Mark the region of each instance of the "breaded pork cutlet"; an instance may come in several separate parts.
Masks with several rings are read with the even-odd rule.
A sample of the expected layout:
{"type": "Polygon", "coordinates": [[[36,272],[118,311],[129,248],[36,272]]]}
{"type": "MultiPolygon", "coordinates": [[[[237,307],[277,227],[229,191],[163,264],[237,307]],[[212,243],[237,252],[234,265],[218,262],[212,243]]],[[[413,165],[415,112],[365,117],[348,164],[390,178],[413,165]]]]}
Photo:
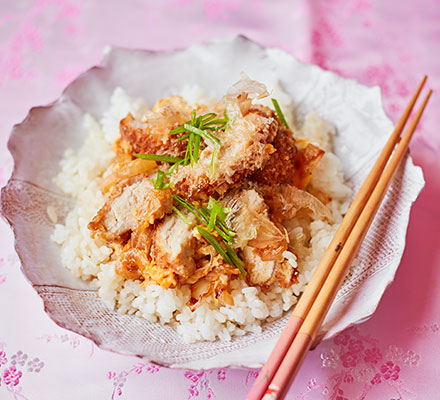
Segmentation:
{"type": "Polygon", "coordinates": [[[177,141],[176,135],[170,135],[170,131],[189,120],[191,117],[192,108],[179,96],[173,96],[162,99],[154,106],[152,111],[147,112],[143,118],[139,119],[135,119],[133,115],[129,113],[120,123],[120,130],[121,136],[116,145],[116,149],[117,153],[131,155],[137,153],[141,153],[165,155],[180,157],[184,156],[186,145],[183,141],[177,141]]]}
{"type": "Polygon", "coordinates": [[[196,165],[180,167],[173,175],[171,180],[177,193],[189,200],[206,200],[211,196],[216,197],[224,195],[228,189],[241,185],[246,178],[264,166],[274,149],[272,143],[280,127],[280,123],[274,112],[267,107],[259,106],[247,106],[247,95],[240,94],[230,102],[235,102],[238,115],[231,119],[230,125],[222,132],[217,135],[221,143],[217,153],[214,157],[214,169],[211,164],[215,147],[208,146],[201,152],[199,161],[196,165]]]}

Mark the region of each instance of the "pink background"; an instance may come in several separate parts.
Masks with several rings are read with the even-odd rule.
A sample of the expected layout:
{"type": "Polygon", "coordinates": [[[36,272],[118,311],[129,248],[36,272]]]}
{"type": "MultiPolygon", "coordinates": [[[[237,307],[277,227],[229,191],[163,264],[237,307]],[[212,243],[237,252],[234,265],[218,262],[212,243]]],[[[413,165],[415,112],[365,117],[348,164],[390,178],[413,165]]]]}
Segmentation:
{"type": "MultiPolygon", "coordinates": [[[[13,165],[6,145],[12,125],[21,121],[30,107],[53,101],[77,74],[99,62],[105,45],[153,49],[173,49],[211,38],[241,33],[264,45],[281,47],[306,62],[314,63],[369,85],[380,85],[387,113],[395,121],[422,75],[429,74],[429,85],[435,92],[440,86],[440,1],[430,0],[373,1],[365,0],[261,1],[216,0],[116,1],[18,0],[14,2],[3,0],[0,5],[0,184],[5,185],[13,165]]],[[[440,265],[440,212],[437,205],[440,200],[440,134],[440,97],[435,93],[411,147],[411,152],[416,164],[423,167],[427,185],[412,209],[407,238],[407,246],[395,280],[384,296],[375,314],[369,321],[322,344],[309,354],[302,369],[287,398],[348,400],[355,399],[438,399],[440,391],[440,265]]],[[[14,252],[12,234],[3,220],[0,227],[0,399],[88,399],[93,397],[97,399],[244,399],[257,371],[228,369],[196,372],[161,368],[132,357],[118,355],[99,350],[88,340],[56,326],[44,313],[42,302],[20,272],[18,259],[14,252]]]]}

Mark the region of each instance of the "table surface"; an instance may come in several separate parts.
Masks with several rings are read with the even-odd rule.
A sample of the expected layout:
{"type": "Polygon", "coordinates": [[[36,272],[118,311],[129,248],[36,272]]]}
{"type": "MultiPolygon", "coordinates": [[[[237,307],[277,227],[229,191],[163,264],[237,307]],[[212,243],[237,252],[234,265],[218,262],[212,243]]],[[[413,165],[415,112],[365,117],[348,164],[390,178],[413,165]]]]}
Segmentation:
{"type": "MultiPolygon", "coordinates": [[[[266,46],[277,46],[290,52],[303,61],[316,64],[367,85],[381,86],[386,112],[395,121],[422,75],[429,74],[429,86],[435,91],[440,88],[440,1],[426,0],[381,1],[377,0],[288,0],[264,1],[213,0],[119,1],[16,0],[0,2],[0,185],[5,184],[13,167],[6,145],[12,125],[22,121],[30,107],[52,102],[76,75],[99,62],[105,45],[152,49],[172,49],[212,38],[241,33],[266,46]]],[[[287,399],[384,399],[389,400],[438,399],[440,390],[440,290],[440,212],[437,204],[440,199],[440,136],[437,131],[440,124],[440,97],[435,93],[411,147],[412,158],[425,171],[426,187],[412,209],[404,255],[395,280],[384,296],[375,314],[369,321],[349,329],[310,352],[298,377],[288,394],[287,399]]],[[[42,302],[21,273],[9,226],[1,220],[0,228],[0,399],[88,399],[93,397],[100,399],[242,399],[255,379],[257,371],[225,369],[205,371],[172,370],[144,362],[135,357],[123,356],[101,350],[88,340],[56,326],[44,312],[42,302]]]]}

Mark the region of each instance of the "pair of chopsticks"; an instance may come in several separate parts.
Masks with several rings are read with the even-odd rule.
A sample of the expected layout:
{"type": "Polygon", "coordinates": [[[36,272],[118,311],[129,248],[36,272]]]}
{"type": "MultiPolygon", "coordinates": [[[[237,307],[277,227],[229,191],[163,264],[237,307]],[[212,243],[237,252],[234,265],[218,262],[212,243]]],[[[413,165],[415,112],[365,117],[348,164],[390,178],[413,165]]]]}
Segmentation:
{"type": "Polygon", "coordinates": [[[283,399],[305,358],[348,270],[371,224],[394,175],[406,153],[408,146],[432,92],[429,91],[402,138],[401,134],[427,79],[426,75],[421,82],[395,127],[390,137],[369,174],[352,203],[306,288],[295,308],[272,353],[260,372],[246,399],[251,400],[278,400],[283,399]]]}

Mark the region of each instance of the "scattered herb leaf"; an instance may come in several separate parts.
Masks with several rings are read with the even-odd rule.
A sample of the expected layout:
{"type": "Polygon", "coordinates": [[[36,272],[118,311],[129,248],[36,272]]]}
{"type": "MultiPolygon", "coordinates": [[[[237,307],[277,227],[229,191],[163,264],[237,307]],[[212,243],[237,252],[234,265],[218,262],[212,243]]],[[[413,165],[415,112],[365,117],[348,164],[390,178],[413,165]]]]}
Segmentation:
{"type": "Polygon", "coordinates": [[[177,162],[170,167],[166,173],[167,176],[168,174],[168,176],[172,174],[178,167],[178,166],[184,162],[184,159],[182,159],[178,162],[177,162]]]}
{"type": "Polygon", "coordinates": [[[240,270],[240,276],[242,277],[246,275],[246,271],[244,267],[244,263],[238,256],[235,251],[229,244],[225,242],[224,244],[226,251],[234,265],[240,270]]]}
{"type": "MultiPolygon", "coordinates": [[[[194,215],[205,226],[197,226],[197,230],[208,243],[211,244],[227,263],[233,265],[240,270],[240,277],[243,277],[246,273],[243,262],[238,256],[235,251],[228,243],[233,243],[234,239],[235,233],[226,227],[225,219],[227,213],[232,210],[221,206],[221,203],[212,198],[209,199],[207,207],[203,207],[198,208],[177,195],[173,195],[173,199],[194,215]],[[222,238],[221,243],[210,233],[214,231],[222,238]]],[[[188,220],[184,215],[176,206],[172,208],[182,219],[186,223],[190,224],[188,220]]]]}
{"type": "Polygon", "coordinates": [[[182,159],[181,158],[163,155],[153,154],[145,154],[135,153],[134,156],[138,158],[162,162],[175,163],[182,161],[182,159]]]}
{"type": "Polygon", "coordinates": [[[281,109],[277,100],[273,98],[271,99],[274,106],[276,112],[279,118],[286,128],[290,129],[288,124],[281,109]]]}
{"type": "Polygon", "coordinates": [[[221,143],[219,138],[210,132],[225,129],[229,120],[225,109],[223,118],[216,118],[219,116],[215,113],[209,113],[196,117],[196,111],[194,108],[190,120],[170,131],[170,135],[183,134],[176,140],[179,141],[188,139],[187,147],[183,164],[184,166],[190,164],[193,166],[198,163],[201,149],[201,138],[205,144],[214,148],[210,165],[210,174],[212,177],[214,161],[221,143]]]}
{"type": "Polygon", "coordinates": [[[152,180],[153,186],[154,184],[154,189],[159,190],[165,189],[169,187],[172,184],[170,183],[166,183],[164,177],[165,179],[165,173],[162,171],[158,171],[155,179],[152,180]]]}
{"type": "Polygon", "coordinates": [[[212,177],[214,173],[214,167],[215,159],[217,156],[219,149],[219,147],[215,147],[213,150],[213,151],[210,164],[209,173],[209,177],[212,177]]]}
{"type": "Polygon", "coordinates": [[[184,222],[185,224],[190,225],[191,225],[191,221],[188,220],[188,219],[177,207],[173,206],[172,209],[184,222]]]}
{"type": "Polygon", "coordinates": [[[219,253],[226,262],[231,265],[235,265],[231,259],[225,250],[222,248],[220,244],[207,230],[200,226],[197,226],[197,230],[206,241],[213,246],[215,250],[219,253]]]}

